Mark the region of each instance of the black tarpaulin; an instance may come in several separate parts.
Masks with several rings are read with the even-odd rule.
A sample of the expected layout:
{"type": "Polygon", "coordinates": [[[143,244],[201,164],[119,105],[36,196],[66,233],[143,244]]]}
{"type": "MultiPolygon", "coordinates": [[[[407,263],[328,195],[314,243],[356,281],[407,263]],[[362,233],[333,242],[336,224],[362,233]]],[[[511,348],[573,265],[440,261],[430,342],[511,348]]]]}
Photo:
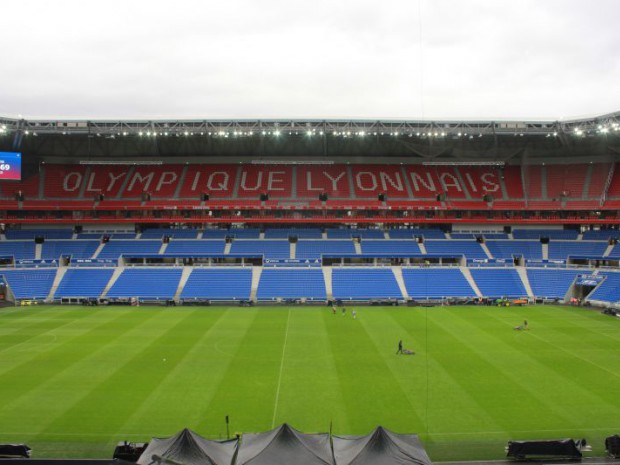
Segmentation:
{"type": "Polygon", "coordinates": [[[144,452],[136,463],[140,465],[154,465],[158,464],[165,465],[231,465],[238,443],[237,439],[222,442],[207,440],[189,429],[185,429],[174,436],[167,438],[153,438],[144,452]]]}
{"type": "Polygon", "coordinates": [[[417,436],[413,434],[402,434],[394,433],[382,427],[378,427],[367,436],[353,436],[343,437],[333,436],[333,446],[334,454],[337,465],[403,465],[408,464],[431,465],[431,461],[417,436]]]}
{"type": "Polygon", "coordinates": [[[578,458],[583,457],[581,453],[573,439],[563,439],[559,440],[525,441],[509,441],[507,457],[523,458],[540,456],[555,457],[569,457],[578,458]]]}
{"type": "Polygon", "coordinates": [[[262,433],[249,433],[243,435],[236,462],[237,465],[334,465],[328,433],[314,434],[305,434],[298,431],[286,424],[273,430],[262,433]]]}

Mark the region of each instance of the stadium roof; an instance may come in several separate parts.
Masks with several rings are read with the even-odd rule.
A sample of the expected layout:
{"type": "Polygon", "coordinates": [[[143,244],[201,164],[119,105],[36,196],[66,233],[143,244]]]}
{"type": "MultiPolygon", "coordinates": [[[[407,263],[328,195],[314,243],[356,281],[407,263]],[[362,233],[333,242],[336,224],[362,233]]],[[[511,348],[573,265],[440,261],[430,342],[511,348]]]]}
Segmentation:
{"type": "Polygon", "coordinates": [[[620,152],[620,112],[590,118],[559,121],[395,120],[241,119],[219,120],[70,120],[59,119],[31,120],[0,117],[0,150],[21,151],[39,160],[51,157],[65,161],[98,160],[133,157],[162,159],[184,157],[186,161],[197,161],[190,157],[230,160],[231,157],[241,157],[240,161],[316,158],[358,161],[363,158],[374,157],[389,158],[393,161],[422,162],[466,160],[492,161],[497,160],[506,162],[516,157],[526,156],[530,159],[587,157],[591,160],[597,157],[615,158],[620,152]]]}

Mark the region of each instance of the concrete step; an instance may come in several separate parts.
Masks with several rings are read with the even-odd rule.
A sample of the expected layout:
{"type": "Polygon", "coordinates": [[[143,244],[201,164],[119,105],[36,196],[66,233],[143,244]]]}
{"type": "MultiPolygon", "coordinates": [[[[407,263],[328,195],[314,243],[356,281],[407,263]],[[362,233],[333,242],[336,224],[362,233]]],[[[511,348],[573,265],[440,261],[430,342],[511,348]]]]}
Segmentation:
{"type": "Polygon", "coordinates": [[[42,244],[37,244],[39,243],[35,244],[35,256],[34,258],[38,260],[41,259],[42,251],[42,244]]]}
{"type": "Polygon", "coordinates": [[[252,278],[250,298],[251,302],[256,300],[257,291],[259,283],[263,268],[257,266],[252,268],[252,278]]]}
{"type": "Polygon", "coordinates": [[[105,297],[120,275],[123,271],[124,267],[120,266],[116,267],[112,276],[101,294],[99,298],[101,299],[105,297]]]}
{"type": "Polygon", "coordinates": [[[290,243],[289,253],[289,257],[292,259],[295,259],[296,257],[296,243],[290,243]]]}
{"type": "Polygon", "coordinates": [[[332,275],[332,267],[328,266],[322,268],[326,291],[327,299],[329,300],[333,300],[333,296],[332,275]]]}
{"type": "Polygon", "coordinates": [[[64,267],[59,267],[55,276],[54,280],[47,297],[45,302],[52,302],[56,291],[65,274],[68,268],[64,267]]]}
{"type": "Polygon", "coordinates": [[[541,244],[542,246],[542,259],[547,260],[549,255],[548,253],[549,249],[548,244],[541,244]]]}
{"type": "Polygon", "coordinates": [[[531,298],[535,297],[534,296],[526,271],[527,270],[523,267],[516,267],[516,269],[522,281],[528,296],[531,298]]]}
{"type": "Polygon", "coordinates": [[[391,268],[402,295],[407,300],[411,299],[406,288],[403,277],[402,272],[402,268],[399,266],[392,266],[391,268]]]}
{"type": "Polygon", "coordinates": [[[179,302],[181,294],[190,276],[192,271],[193,271],[193,267],[186,266],[183,269],[182,275],[178,286],[174,296],[174,300],[175,302],[179,302]]]}
{"type": "Polygon", "coordinates": [[[466,267],[462,267],[461,265],[460,270],[478,297],[482,297],[483,295],[472,276],[470,270],[466,267]]]}
{"type": "Polygon", "coordinates": [[[105,245],[105,243],[101,242],[98,247],[95,251],[92,256],[93,259],[98,257],[98,256],[101,252],[103,249],[105,245]]]}

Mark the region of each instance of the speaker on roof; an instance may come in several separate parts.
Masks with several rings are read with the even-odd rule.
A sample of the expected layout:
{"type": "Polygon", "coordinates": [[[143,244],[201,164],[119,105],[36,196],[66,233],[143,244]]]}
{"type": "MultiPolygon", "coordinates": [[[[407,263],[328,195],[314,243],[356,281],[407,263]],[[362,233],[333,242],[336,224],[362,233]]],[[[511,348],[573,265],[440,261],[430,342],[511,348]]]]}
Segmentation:
{"type": "Polygon", "coordinates": [[[260,201],[265,201],[269,200],[269,197],[267,193],[261,193],[259,197],[260,201]]]}
{"type": "Polygon", "coordinates": [[[203,192],[200,197],[200,200],[203,201],[209,201],[209,197],[210,198],[208,193],[205,193],[203,192]]]}
{"type": "Polygon", "coordinates": [[[378,195],[378,200],[383,202],[386,201],[386,197],[385,193],[381,193],[379,194],[378,195]]]}
{"type": "Polygon", "coordinates": [[[46,241],[45,240],[44,236],[35,236],[34,238],[35,244],[42,244],[46,241]]]}

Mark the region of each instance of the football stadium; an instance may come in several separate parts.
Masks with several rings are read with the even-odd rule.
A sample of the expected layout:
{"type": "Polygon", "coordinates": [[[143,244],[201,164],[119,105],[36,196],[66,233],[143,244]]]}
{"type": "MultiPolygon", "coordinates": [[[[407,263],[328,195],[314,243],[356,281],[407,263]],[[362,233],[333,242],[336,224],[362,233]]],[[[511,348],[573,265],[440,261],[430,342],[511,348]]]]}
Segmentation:
{"type": "Polygon", "coordinates": [[[236,120],[222,121],[116,121],[2,120],[3,179],[1,185],[2,335],[0,433],[6,444],[26,444],[37,458],[108,459],[114,457],[141,463],[311,463],[414,463],[501,459],[507,455],[517,458],[606,456],[610,440],[620,429],[617,397],[620,294],[620,173],[615,169],[620,146],[620,113],[584,120],[552,122],[236,120]]]}

